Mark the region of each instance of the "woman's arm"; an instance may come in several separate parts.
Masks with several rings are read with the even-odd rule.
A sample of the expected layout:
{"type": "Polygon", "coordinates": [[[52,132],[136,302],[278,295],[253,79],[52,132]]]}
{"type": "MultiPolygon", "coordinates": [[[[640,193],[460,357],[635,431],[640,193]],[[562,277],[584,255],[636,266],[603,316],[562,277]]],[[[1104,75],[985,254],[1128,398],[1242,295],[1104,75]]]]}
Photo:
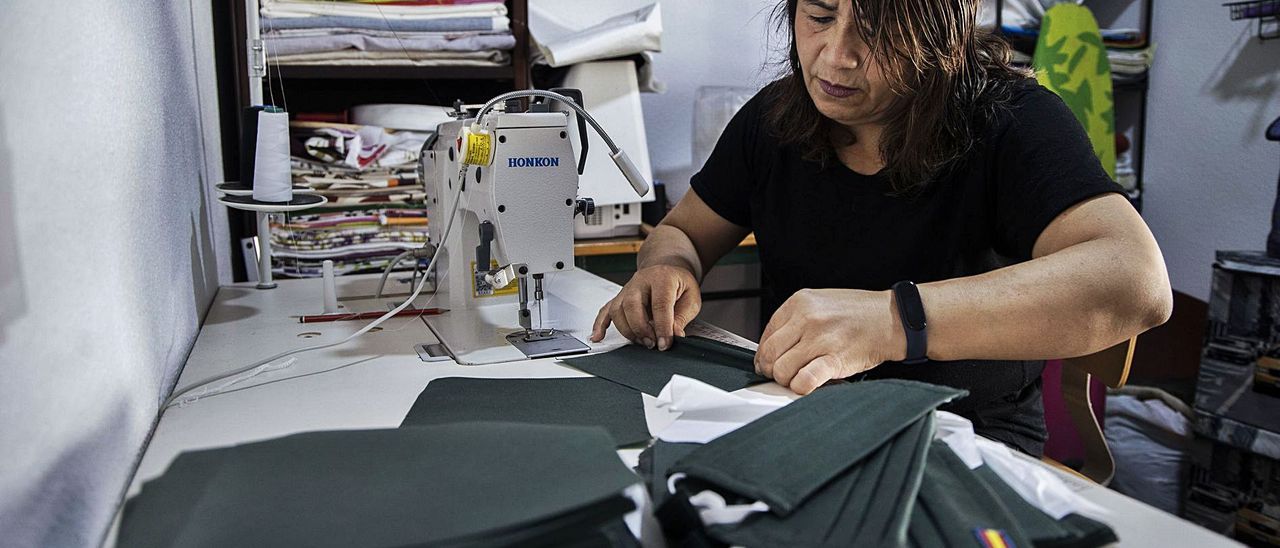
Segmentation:
{"type": "Polygon", "coordinates": [[[1166,322],[1172,311],[1172,293],[1162,255],[1151,232],[1136,211],[1119,194],[1109,194],[1084,201],[1061,214],[1038,236],[1031,261],[976,276],[922,285],[921,292],[929,322],[930,358],[940,360],[969,359],[1048,359],[1076,357],[1100,351],[1166,322]]]}
{"type": "MultiPolygon", "coordinates": [[[[1090,354],[1128,339],[1167,320],[1172,311],[1172,295],[1161,253],[1146,224],[1121,195],[1109,194],[1083,201],[1058,216],[1038,237],[1030,261],[979,275],[919,285],[928,323],[928,357],[935,360],[984,359],[1006,360],[1066,358],[1090,354]]],[[[757,358],[757,370],[800,393],[807,393],[831,379],[847,377],[885,362],[905,358],[905,338],[891,293],[850,290],[808,290],[796,294],[779,309],[764,332],[757,358]]]]}
{"type": "Polygon", "coordinates": [[[745,237],[749,230],[733,224],[717,214],[691,189],[648,237],[638,253],[636,273],[616,297],[602,308],[597,317],[591,338],[595,342],[602,340],[606,329],[612,323],[623,336],[651,348],[667,350],[674,336],[683,334],[684,327],[696,317],[701,305],[699,283],[711,266],[745,237]]]}

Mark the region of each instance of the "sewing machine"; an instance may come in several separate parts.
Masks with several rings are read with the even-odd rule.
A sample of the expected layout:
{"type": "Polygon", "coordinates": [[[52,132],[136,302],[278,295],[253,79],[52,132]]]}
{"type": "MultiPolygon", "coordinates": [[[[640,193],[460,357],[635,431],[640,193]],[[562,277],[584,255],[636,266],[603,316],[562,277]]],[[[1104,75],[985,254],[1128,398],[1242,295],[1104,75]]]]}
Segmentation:
{"type": "Polygon", "coordinates": [[[485,364],[588,352],[589,348],[580,338],[588,336],[596,310],[585,310],[558,297],[554,284],[555,274],[573,269],[574,218],[578,214],[590,215],[595,207],[591,199],[578,197],[578,177],[585,157],[574,159],[569,120],[577,113],[578,135],[584,136],[587,122],[603,136],[615,161],[639,196],[647,193],[649,187],[634,166],[587,113],[563,95],[536,91],[509,93],[490,102],[476,116],[439,125],[437,140],[424,151],[420,172],[429,191],[428,214],[437,251],[435,305],[450,311],[427,319],[427,324],[442,344],[431,353],[442,357],[447,354],[460,364],[485,364]],[[513,98],[530,95],[544,99],[523,110],[513,98]]]}

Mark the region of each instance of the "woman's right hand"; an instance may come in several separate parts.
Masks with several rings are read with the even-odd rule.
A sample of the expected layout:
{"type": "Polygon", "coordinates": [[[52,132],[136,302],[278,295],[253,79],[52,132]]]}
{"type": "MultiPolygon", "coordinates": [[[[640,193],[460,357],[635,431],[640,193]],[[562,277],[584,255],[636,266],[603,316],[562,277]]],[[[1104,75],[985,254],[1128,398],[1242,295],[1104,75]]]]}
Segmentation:
{"type": "Polygon", "coordinates": [[[701,306],[700,287],[694,274],[687,269],[675,266],[658,264],[639,269],[614,299],[601,308],[595,321],[591,337],[592,342],[602,341],[611,322],[624,337],[652,349],[667,350],[671,345],[674,336],[684,336],[684,329],[699,313],[701,306]]]}

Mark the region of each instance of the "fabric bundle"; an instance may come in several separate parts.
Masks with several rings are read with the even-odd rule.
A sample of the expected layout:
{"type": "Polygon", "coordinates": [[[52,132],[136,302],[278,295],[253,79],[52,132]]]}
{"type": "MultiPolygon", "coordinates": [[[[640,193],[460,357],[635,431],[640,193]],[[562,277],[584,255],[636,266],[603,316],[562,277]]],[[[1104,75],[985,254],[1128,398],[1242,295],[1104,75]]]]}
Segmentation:
{"type": "MultiPolygon", "coordinates": [[[[1100,29],[1113,77],[1118,82],[1136,81],[1144,77],[1154,61],[1155,46],[1148,43],[1145,35],[1138,29],[1100,29]]],[[[1025,45],[1030,44],[1032,48],[1041,31],[1038,26],[1017,26],[1005,25],[1001,31],[1016,45],[1025,45]]],[[[1020,51],[1014,51],[1014,61],[1030,64],[1031,56],[1020,51]]]]}
{"type": "Polygon", "coordinates": [[[298,277],[319,277],[322,273],[323,260],[333,260],[335,273],[339,275],[383,269],[392,259],[403,251],[419,247],[427,242],[427,219],[425,211],[418,209],[380,208],[375,209],[290,215],[285,221],[272,224],[272,238],[274,269],[277,274],[298,277]]]}
{"type": "Polygon", "coordinates": [[[493,423],[458,423],[386,430],[357,430],[308,433],[230,447],[181,453],[161,476],[144,484],[140,493],[128,501],[122,515],[118,546],[635,546],[635,540],[621,518],[636,507],[625,492],[638,481],[616,455],[613,441],[603,428],[493,423]]]}
{"type": "MultiPolygon", "coordinates": [[[[1117,542],[1110,527],[1081,514],[1106,512],[1084,501],[1038,464],[1016,456],[999,443],[974,437],[971,422],[936,408],[966,392],[902,379],[830,384],[801,399],[770,403],[767,414],[740,413],[718,402],[721,418],[740,423],[697,444],[672,441],[664,429],[640,457],[634,475],[613,450],[650,440],[642,394],[652,379],[618,372],[646,366],[671,379],[657,397],[691,414],[694,399],[706,403],[732,394],[679,373],[738,388],[756,380],[742,375],[753,353],[703,339],[680,338],[680,353],[639,350],[608,353],[602,362],[574,361],[575,366],[602,371],[604,378],[438,378],[426,385],[398,429],[312,432],[225,448],[184,452],[125,505],[119,531],[120,546],[635,546],[643,530],[648,545],[658,542],[634,511],[648,490],[666,546],[944,546],[1095,547],[1117,542]]],[[[307,221],[314,227],[356,226],[367,220],[332,218],[307,221]]]]}
{"type": "Polygon", "coordinates": [[[377,2],[362,0],[262,0],[261,6],[263,37],[270,62],[289,65],[442,66],[501,66],[510,64],[510,51],[516,46],[506,8],[501,0],[452,0],[377,2]]]}
{"type": "MultiPolygon", "coordinates": [[[[965,393],[953,389],[907,381],[887,380],[828,386],[706,444],[658,442],[640,457],[639,473],[646,476],[658,508],[657,515],[670,546],[1057,546],[1099,546],[1116,541],[1114,533],[1104,524],[1067,511],[1055,516],[1028,501],[978,456],[971,455],[972,465],[954,451],[950,441],[937,441],[935,407],[965,393]]],[[[1036,501],[1056,511],[1061,509],[1036,501]]]]}
{"type": "MultiPolygon", "coordinates": [[[[320,277],[324,260],[334,260],[336,275],[382,270],[401,252],[422,246],[427,241],[426,192],[416,170],[421,148],[431,133],[387,130],[381,127],[331,123],[294,121],[290,127],[291,151],[291,174],[295,188],[305,189],[328,197],[329,205],[322,210],[281,216],[272,226],[273,270],[278,275],[297,277],[320,277]]],[[[405,262],[401,266],[408,269],[413,263],[405,262]]]]}

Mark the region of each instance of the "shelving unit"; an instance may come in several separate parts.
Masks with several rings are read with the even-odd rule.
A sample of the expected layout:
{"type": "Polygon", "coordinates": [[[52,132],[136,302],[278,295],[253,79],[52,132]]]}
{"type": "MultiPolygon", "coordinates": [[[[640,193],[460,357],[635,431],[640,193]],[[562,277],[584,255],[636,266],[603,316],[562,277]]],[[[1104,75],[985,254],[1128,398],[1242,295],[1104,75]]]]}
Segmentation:
{"type": "MultiPolygon", "coordinates": [[[[1129,94],[1137,100],[1138,104],[1131,145],[1136,179],[1135,190],[1129,193],[1129,198],[1137,210],[1141,213],[1145,180],[1144,165],[1149,83],[1149,71],[1139,77],[1120,79],[1113,82],[1113,92],[1117,94],[1115,98],[1117,106],[1117,133],[1121,129],[1118,123],[1121,112],[1118,106],[1121,100],[1120,93],[1129,94]]],[[[1141,4],[1140,29],[1148,45],[1153,43],[1152,23],[1153,7],[1153,0],[1110,0],[1114,3],[1127,5],[1135,3],[1141,4]]],[[[1005,0],[995,0],[995,27],[997,32],[1003,34],[1003,29],[1005,0]]],[[[1104,2],[1092,2],[1088,5],[1091,9],[1104,2]]]]}
{"type": "MultiPolygon", "coordinates": [[[[448,105],[458,98],[468,103],[481,102],[501,93],[530,87],[528,0],[506,0],[511,31],[515,39],[510,66],[427,66],[269,65],[263,83],[264,97],[271,89],[287,102],[292,112],[332,112],[345,110],[356,105],[375,103],[394,103],[448,105]]],[[[215,31],[223,32],[216,45],[219,50],[220,100],[223,113],[222,122],[224,169],[229,179],[237,178],[240,152],[238,112],[250,104],[250,67],[246,64],[248,41],[246,3],[242,0],[214,0],[215,31]]],[[[234,274],[237,281],[247,280],[246,264],[238,247],[242,239],[257,234],[257,224],[252,215],[229,210],[229,218],[234,274]]]]}

